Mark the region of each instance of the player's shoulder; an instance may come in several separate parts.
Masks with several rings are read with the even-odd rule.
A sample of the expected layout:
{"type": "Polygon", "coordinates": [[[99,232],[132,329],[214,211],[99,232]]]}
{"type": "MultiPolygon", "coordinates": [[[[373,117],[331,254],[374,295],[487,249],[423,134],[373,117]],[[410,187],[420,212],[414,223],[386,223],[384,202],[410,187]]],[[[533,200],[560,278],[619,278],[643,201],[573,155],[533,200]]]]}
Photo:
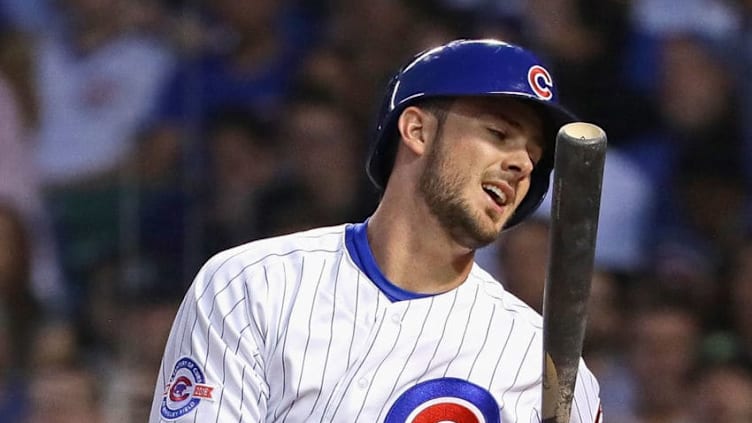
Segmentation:
{"type": "Polygon", "coordinates": [[[532,331],[538,331],[542,330],[542,316],[534,309],[513,294],[506,290],[501,282],[477,264],[474,265],[470,275],[474,282],[480,285],[481,291],[488,300],[496,303],[501,309],[506,311],[510,317],[515,320],[516,324],[521,324],[528,327],[532,331]]]}
{"type": "Polygon", "coordinates": [[[600,389],[600,385],[595,375],[589,368],[583,358],[580,358],[578,368],[574,393],[574,397],[572,421],[584,423],[600,423],[602,420],[602,411],[600,389]]]}
{"type": "Polygon", "coordinates": [[[273,237],[256,240],[219,252],[210,258],[205,267],[216,270],[225,267],[241,267],[245,269],[260,266],[270,261],[294,259],[302,255],[317,254],[338,254],[344,246],[344,235],[347,223],[335,226],[321,227],[273,237]]]}
{"type": "MultiPolygon", "coordinates": [[[[541,314],[513,294],[503,288],[503,284],[479,266],[475,265],[470,275],[474,283],[478,283],[486,298],[496,304],[507,312],[508,317],[514,321],[517,328],[524,327],[530,332],[539,334],[542,339],[543,321],[541,314]]],[[[599,404],[599,385],[595,376],[581,357],[579,362],[576,393],[577,399],[589,407],[588,412],[595,413],[599,404]]],[[[596,420],[582,420],[583,422],[596,420]]]]}

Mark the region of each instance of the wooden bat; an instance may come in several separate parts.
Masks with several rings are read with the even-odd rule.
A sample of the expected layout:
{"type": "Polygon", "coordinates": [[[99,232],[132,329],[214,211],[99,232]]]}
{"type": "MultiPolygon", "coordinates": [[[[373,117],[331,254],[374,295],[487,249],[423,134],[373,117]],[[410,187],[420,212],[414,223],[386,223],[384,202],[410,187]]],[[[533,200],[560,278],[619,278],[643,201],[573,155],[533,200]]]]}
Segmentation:
{"type": "Polygon", "coordinates": [[[550,232],[550,248],[544,292],[543,319],[543,374],[542,405],[543,423],[569,423],[572,403],[585,332],[588,300],[593,271],[603,172],[607,140],[605,132],[599,127],[590,123],[576,122],[562,126],[557,135],[552,194],[550,232]]]}

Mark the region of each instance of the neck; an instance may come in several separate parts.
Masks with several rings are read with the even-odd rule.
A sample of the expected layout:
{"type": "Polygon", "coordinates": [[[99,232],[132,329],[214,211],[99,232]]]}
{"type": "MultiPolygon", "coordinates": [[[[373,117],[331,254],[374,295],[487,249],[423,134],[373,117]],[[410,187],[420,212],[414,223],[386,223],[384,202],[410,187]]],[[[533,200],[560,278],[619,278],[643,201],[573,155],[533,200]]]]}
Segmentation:
{"type": "Polygon", "coordinates": [[[428,211],[426,205],[419,199],[393,198],[388,191],[378,208],[369,221],[368,230],[368,238],[374,257],[382,272],[393,284],[412,292],[430,294],[446,292],[462,284],[470,272],[474,259],[474,250],[460,246],[439,223],[437,219],[428,211]]]}

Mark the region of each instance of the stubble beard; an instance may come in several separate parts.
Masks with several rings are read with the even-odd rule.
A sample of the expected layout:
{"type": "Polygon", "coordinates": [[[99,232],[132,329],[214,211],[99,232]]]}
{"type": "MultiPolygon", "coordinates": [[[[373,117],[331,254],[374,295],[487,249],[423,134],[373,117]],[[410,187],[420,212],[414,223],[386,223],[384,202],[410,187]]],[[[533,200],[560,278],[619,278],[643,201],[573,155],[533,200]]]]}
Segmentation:
{"type": "Polygon", "coordinates": [[[419,180],[419,193],[423,196],[430,211],[456,242],[465,247],[474,250],[485,246],[495,241],[499,234],[499,230],[490,225],[483,225],[483,220],[488,219],[479,212],[475,212],[463,195],[463,188],[470,185],[468,176],[460,174],[452,169],[449,162],[449,156],[443,147],[444,141],[437,136],[435,147],[428,154],[426,161],[426,166],[419,180]]]}

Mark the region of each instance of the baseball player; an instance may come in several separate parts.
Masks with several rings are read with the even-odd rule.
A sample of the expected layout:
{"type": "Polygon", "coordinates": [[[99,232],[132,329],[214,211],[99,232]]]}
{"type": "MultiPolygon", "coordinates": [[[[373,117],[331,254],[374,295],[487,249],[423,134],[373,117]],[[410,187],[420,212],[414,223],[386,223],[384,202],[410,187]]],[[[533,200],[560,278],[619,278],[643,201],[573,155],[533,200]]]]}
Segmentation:
{"type": "MultiPolygon", "coordinates": [[[[524,49],[495,40],[459,40],[419,54],[396,74],[388,88],[367,167],[368,175],[384,194],[376,211],[365,222],[322,228],[249,243],[217,254],[204,265],[186,295],[169,336],[157,382],[150,422],[379,422],[390,423],[541,422],[542,317],[510,293],[474,262],[474,251],[496,239],[503,230],[520,223],[538,207],[548,187],[556,129],[574,118],[558,104],[551,75],[536,57],[524,49]]],[[[584,364],[580,365],[570,421],[592,423],[600,420],[598,384],[584,364]]]]}

